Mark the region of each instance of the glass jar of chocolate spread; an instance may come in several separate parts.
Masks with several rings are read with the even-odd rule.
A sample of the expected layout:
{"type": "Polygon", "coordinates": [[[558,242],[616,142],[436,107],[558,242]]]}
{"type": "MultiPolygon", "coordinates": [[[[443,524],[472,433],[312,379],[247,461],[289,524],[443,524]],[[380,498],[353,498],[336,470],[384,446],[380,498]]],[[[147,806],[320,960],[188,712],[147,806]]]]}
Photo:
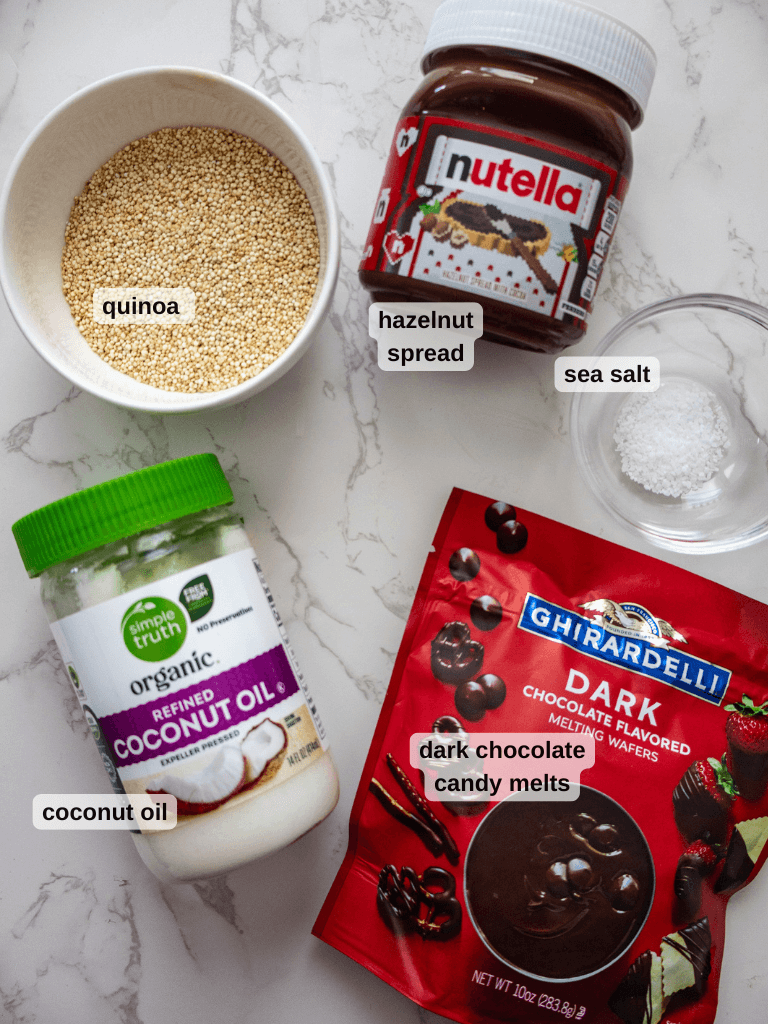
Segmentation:
{"type": "Polygon", "coordinates": [[[360,280],[376,301],[467,301],[470,296],[483,305],[485,337],[504,344],[553,353],[582,340],[632,171],[631,131],[641,122],[655,72],[655,55],[645,40],[624,24],[601,12],[570,0],[447,0],[436,11],[421,64],[426,76],[404,109],[397,127],[360,268],[360,280]]]}

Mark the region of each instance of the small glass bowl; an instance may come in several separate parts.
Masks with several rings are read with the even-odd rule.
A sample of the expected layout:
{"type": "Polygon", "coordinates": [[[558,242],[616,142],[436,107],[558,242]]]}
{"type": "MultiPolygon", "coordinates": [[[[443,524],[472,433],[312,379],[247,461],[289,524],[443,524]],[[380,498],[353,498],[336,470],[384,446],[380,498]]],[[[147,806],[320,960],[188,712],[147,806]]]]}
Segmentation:
{"type": "Polygon", "coordinates": [[[713,477],[690,493],[674,499],[643,488],[623,473],[614,435],[619,410],[632,393],[574,393],[570,421],[573,450],[583,476],[602,505],[623,525],[637,531],[660,548],[687,553],[719,553],[748,546],[768,536],[768,309],[734,297],[712,294],[696,294],[652,303],[620,322],[600,343],[594,356],[658,357],[662,382],[693,381],[706,389],[721,408],[728,422],[728,448],[713,477]]]}

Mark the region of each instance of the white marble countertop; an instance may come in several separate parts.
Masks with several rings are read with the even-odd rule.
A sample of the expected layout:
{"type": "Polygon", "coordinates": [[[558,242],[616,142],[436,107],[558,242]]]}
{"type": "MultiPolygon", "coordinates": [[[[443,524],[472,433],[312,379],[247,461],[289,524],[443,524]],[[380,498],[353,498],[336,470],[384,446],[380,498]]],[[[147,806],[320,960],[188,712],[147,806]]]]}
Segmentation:
{"type": "MultiPolygon", "coordinates": [[[[620,543],[657,554],[608,518],[579,479],[568,442],[568,397],[554,391],[551,358],[478,342],[471,373],[387,374],[379,371],[356,269],[397,115],[419,79],[420,53],[436,0],[98,0],[7,0],[0,8],[0,175],[31,130],[58,102],[108,74],[145,65],[178,64],[223,71],[266,93],[304,127],[331,176],[341,213],[344,263],[331,314],[309,354],[273,387],[239,407],[183,419],[132,414],[75,390],[35,355],[0,300],[2,525],[0,547],[4,592],[0,655],[3,877],[0,886],[0,1020],[9,1024],[96,1024],[354,1022],[437,1021],[370,974],[312,937],[309,931],[346,849],[349,810],[429,543],[453,484],[502,498],[620,543]],[[281,854],[212,882],[163,888],[143,866],[127,836],[110,832],[37,832],[31,825],[31,802],[35,792],[106,792],[101,766],[54,648],[34,581],[27,580],[9,529],[12,520],[71,491],[162,460],[212,450],[222,461],[329,731],[343,786],[339,807],[321,827],[281,854]]],[[[635,174],[586,342],[577,351],[587,353],[621,316],[650,301],[689,291],[724,292],[768,304],[768,131],[768,8],[759,0],[592,0],[645,34],[658,53],[659,67],[645,122],[635,134],[635,174]]],[[[718,1024],[748,1024],[766,1019],[768,872],[730,904],[718,1024]]],[[[764,544],[736,554],[668,559],[768,603],[768,547],[764,544]]]]}

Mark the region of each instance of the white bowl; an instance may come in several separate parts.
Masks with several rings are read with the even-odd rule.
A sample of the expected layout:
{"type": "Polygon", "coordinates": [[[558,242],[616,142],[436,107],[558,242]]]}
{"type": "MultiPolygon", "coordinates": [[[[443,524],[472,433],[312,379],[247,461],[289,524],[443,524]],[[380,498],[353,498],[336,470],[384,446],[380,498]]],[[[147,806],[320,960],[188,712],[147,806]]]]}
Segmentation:
{"type": "Polygon", "coordinates": [[[302,130],[270,100],[245,85],[220,74],[191,68],[157,67],[134,70],[102,80],[72,96],[49,114],[24,144],[13,163],[0,198],[0,281],[16,322],[37,352],[55,369],[79,387],[99,397],[128,408],[157,413],[191,412],[235,404],[257,393],[282,376],[307,350],[329,307],[338,274],[340,247],[336,208],[327,175],[302,130]],[[97,169],[125,145],[160,128],[192,125],[226,128],[254,139],[287,165],[308,196],[316,220],[320,247],[319,281],[306,323],[285,352],[263,372],[235,387],[221,391],[189,394],[155,389],[113,369],[92,351],[78,330],[62,291],[61,264],[65,229],[74,200],[97,169]]]}

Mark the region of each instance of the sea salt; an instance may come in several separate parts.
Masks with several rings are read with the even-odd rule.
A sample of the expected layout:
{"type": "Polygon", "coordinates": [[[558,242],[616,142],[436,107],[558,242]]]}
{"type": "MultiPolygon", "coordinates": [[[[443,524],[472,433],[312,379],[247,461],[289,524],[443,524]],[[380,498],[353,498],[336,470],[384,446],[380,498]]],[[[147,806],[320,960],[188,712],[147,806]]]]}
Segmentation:
{"type": "Polygon", "coordinates": [[[697,383],[686,381],[668,381],[655,392],[631,394],[623,404],[617,418],[614,437],[621,460],[622,471],[635,482],[654,493],[672,497],[681,497],[695,490],[713,477],[729,446],[727,418],[721,407],[708,390],[697,383]]]}

